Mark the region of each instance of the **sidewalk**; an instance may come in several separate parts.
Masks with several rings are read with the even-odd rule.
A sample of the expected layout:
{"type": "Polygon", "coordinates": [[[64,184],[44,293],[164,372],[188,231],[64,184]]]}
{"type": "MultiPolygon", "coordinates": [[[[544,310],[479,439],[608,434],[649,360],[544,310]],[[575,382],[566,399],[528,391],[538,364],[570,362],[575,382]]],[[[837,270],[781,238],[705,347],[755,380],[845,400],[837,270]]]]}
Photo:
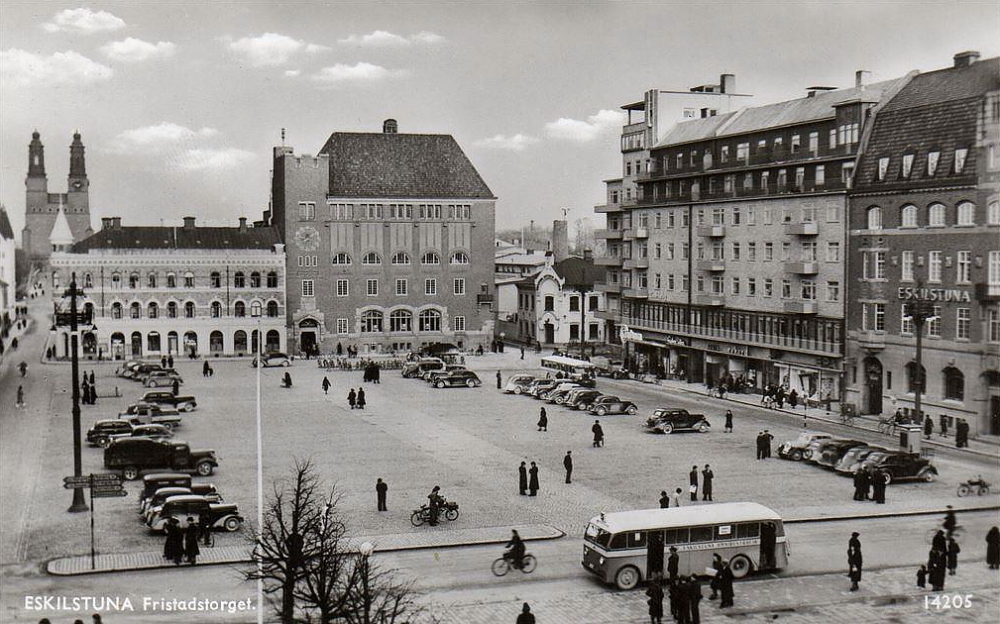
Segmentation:
{"type": "MultiPolygon", "coordinates": [[[[377,535],[351,538],[347,540],[346,551],[357,551],[364,542],[371,542],[376,552],[385,552],[491,544],[505,544],[510,538],[511,530],[517,530],[525,541],[557,539],[565,535],[562,531],[547,525],[510,526],[461,529],[444,529],[433,532],[377,535]]],[[[92,569],[90,556],[80,556],[55,559],[48,562],[45,568],[50,575],[62,576],[176,567],[173,563],[164,559],[161,550],[132,553],[116,553],[97,555],[92,569]]],[[[250,561],[250,552],[244,544],[214,547],[203,547],[196,565],[236,564],[250,561]]]]}

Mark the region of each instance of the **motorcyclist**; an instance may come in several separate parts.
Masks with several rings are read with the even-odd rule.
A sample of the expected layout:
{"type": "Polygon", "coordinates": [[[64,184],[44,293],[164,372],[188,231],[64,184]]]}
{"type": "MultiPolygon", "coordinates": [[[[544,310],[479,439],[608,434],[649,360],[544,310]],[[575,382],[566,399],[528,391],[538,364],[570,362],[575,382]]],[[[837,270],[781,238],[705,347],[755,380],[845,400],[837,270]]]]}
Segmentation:
{"type": "Polygon", "coordinates": [[[440,486],[435,485],[428,496],[430,513],[430,520],[429,524],[432,526],[437,526],[441,507],[444,503],[444,498],[440,493],[440,486]]]}
{"type": "Polygon", "coordinates": [[[510,540],[506,545],[507,550],[504,554],[504,558],[511,562],[513,567],[520,570],[525,553],[525,546],[517,531],[512,529],[512,535],[510,540]]]}
{"type": "Polygon", "coordinates": [[[942,525],[946,532],[947,537],[951,538],[953,535],[957,526],[957,521],[953,507],[948,505],[945,517],[942,525]]]}

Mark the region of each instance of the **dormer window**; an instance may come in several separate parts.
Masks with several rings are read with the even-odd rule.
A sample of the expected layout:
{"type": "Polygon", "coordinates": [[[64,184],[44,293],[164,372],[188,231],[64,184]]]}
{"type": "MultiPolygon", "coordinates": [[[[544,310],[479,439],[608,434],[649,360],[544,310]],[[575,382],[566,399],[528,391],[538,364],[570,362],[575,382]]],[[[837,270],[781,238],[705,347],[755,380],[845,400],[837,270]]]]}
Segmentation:
{"type": "Polygon", "coordinates": [[[954,155],[954,173],[962,173],[965,165],[966,158],[968,153],[968,149],[964,148],[960,148],[955,150],[954,155]]]}
{"type": "Polygon", "coordinates": [[[940,155],[940,151],[933,151],[928,153],[927,172],[928,176],[931,176],[935,175],[940,155]]]}
{"type": "Polygon", "coordinates": [[[914,159],[914,154],[905,154],[902,159],[902,169],[901,174],[903,178],[909,178],[911,173],[914,159]]]}
{"type": "Polygon", "coordinates": [[[877,181],[885,181],[887,173],[890,159],[889,157],[881,157],[878,162],[877,181]]]}

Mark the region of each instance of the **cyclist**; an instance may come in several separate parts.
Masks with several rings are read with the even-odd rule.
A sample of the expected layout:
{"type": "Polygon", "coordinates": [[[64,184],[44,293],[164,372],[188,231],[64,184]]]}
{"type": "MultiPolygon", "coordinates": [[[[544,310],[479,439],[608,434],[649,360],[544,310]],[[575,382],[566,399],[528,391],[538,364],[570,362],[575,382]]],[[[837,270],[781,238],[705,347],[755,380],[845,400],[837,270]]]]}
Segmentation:
{"type": "Polygon", "coordinates": [[[952,506],[948,505],[945,517],[942,525],[946,533],[946,535],[949,539],[953,537],[957,524],[957,520],[952,506]]]}
{"type": "Polygon", "coordinates": [[[522,568],[522,563],[525,553],[525,547],[523,542],[516,530],[512,530],[512,536],[510,540],[506,545],[507,550],[504,554],[504,558],[512,563],[510,564],[517,569],[522,568]]]}

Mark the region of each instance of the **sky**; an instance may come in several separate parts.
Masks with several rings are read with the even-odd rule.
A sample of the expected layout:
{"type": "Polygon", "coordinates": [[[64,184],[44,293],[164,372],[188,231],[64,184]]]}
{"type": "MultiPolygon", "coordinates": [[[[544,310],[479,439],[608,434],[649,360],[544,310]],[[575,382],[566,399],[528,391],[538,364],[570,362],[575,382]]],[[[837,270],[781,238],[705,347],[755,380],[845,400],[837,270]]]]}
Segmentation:
{"type": "Polygon", "coordinates": [[[185,215],[214,224],[233,224],[239,215],[259,219],[269,200],[271,149],[284,141],[298,153],[315,154],[332,131],[380,131],[383,119],[397,118],[400,132],[453,134],[497,197],[497,228],[511,228],[557,218],[603,220],[592,207],[605,202],[603,180],[622,174],[618,141],[622,104],[639,100],[648,88],[681,89],[718,81],[719,73],[736,73],[739,92],[753,93],[757,104],[801,97],[810,84],[852,86],[856,69],[872,71],[871,81],[950,66],[954,53],[971,48],[995,57],[1000,47],[1000,4],[995,1],[889,1],[513,2],[57,2],[1,0],[0,5],[0,197],[18,234],[23,226],[27,148],[33,128],[42,133],[50,192],[65,192],[71,136],[78,129],[86,146],[92,218],[121,216],[125,225],[176,223],[185,215]]]}

